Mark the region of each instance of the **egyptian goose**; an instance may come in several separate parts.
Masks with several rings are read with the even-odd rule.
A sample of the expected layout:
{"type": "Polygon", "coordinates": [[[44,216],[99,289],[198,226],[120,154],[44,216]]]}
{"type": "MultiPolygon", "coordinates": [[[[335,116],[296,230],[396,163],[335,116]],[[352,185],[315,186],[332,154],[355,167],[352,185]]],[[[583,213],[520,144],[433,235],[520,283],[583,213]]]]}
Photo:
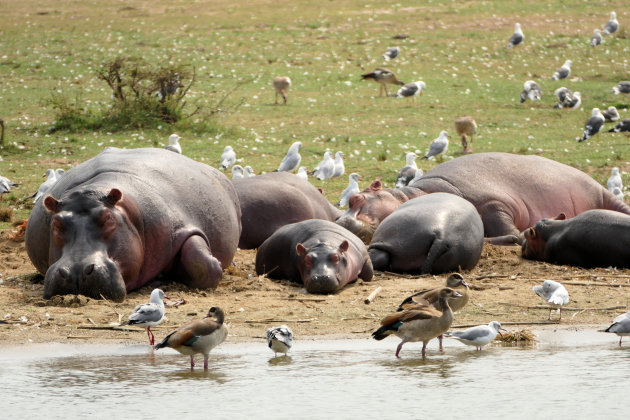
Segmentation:
{"type": "Polygon", "coordinates": [[[463,149],[463,153],[473,153],[473,137],[476,132],[477,126],[475,121],[472,117],[468,116],[464,116],[462,117],[457,117],[454,124],[457,133],[460,137],[463,149]],[[470,137],[470,148],[468,145],[467,136],[470,137]]]}
{"type": "Polygon", "coordinates": [[[386,96],[389,96],[387,90],[386,84],[404,85],[405,83],[398,80],[394,72],[382,67],[378,67],[373,72],[367,73],[361,75],[362,80],[373,80],[380,84],[379,92],[379,96],[382,96],[382,91],[385,91],[386,96]]]}
{"type": "Polygon", "coordinates": [[[149,303],[137,305],[129,316],[128,320],[120,325],[122,326],[129,325],[133,325],[142,327],[146,327],[147,334],[149,338],[150,345],[154,345],[155,338],[149,327],[158,325],[163,321],[165,313],[165,308],[163,299],[169,299],[161,289],[154,289],[151,294],[149,303]]]}
{"type": "Polygon", "coordinates": [[[287,102],[287,98],[288,92],[291,86],[291,78],[284,76],[276,76],[273,80],[273,86],[275,90],[275,104],[278,105],[278,95],[281,95],[286,106],[287,102]]]}

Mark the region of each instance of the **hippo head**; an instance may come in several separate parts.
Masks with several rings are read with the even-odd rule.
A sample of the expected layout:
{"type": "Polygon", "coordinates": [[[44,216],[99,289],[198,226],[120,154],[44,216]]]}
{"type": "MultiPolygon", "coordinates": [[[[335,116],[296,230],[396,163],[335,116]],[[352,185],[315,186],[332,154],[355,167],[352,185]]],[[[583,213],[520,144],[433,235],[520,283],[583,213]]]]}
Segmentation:
{"type": "Polygon", "coordinates": [[[126,287],[121,267],[126,271],[134,272],[133,264],[121,264],[120,261],[141,261],[142,257],[137,251],[137,247],[129,244],[130,240],[120,231],[130,230],[130,225],[117,209],[117,205],[122,199],[122,193],[117,189],[111,189],[108,194],[91,191],[76,191],[61,200],[57,200],[51,196],[46,196],[43,203],[48,212],[52,213],[50,250],[49,257],[51,263],[45,275],[44,298],[59,294],[81,294],[95,298],[102,296],[115,301],[123,301],[126,295],[126,287]]]}
{"type": "Polygon", "coordinates": [[[349,247],[349,241],[345,240],[337,247],[325,242],[321,242],[308,249],[301,243],[296,244],[296,250],[300,260],[298,265],[303,284],[309,293],[334,293],[351,280],[347,278],[348,266],[347,252],[349,247]]]}
{"type": "Polygon", "coordinates": [[[396,209],[400,206],[401,202],[388,190],[384,190],[380,181],[376,180],[370,186],[360,193],[355,194],[350,197],[348,210],[336,220],[336,223],[352,232],[361,239],[364,243],[369,244],[374,233],[379,224],[396,209]]]}
{"type": "Polygon", "coordinates": [[[537,222],[536,225],[527,229],[523,233],[524,239],[522,245],[522,257],[527,259],[538,260],[544,259],[545,252],[545,248],[549,235],[549,228],[553,223],[553,221],[558,221],[565,220],[567,216],[563,213],[561,213],[553,219],[543,219],[537,222]]]}

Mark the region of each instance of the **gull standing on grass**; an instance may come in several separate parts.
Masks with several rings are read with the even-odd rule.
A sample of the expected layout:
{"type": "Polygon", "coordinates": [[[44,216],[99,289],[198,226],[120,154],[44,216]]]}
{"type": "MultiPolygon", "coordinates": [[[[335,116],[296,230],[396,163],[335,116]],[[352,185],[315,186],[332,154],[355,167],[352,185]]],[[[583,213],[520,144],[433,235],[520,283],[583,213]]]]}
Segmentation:
{"type": "Polygon", "coordinates": [[[612,11],[614,12],[611,12],[609,21],[607,23],[604,28],[603,33],[605,35],[611,34],[617,31],[619,24],[616,17],[616,12],[612,11]]]}
{"type": "Polygon", "coordinates": [[[446,337],[450,337],[458,340],[464,344],[474,346],[479,351],[481,351],[482,347],[488,344],[494,340],[498,334],[502,336],[501,331],[507,332],[498,321],[493,321],[486,325],[481,325],[464,330],[445,334],[446,337]]]}
{"type": "Polygon", "coordinates": [[[245,166],[244,171],[244,176],[245,178],[254,177],[255,175],[253,168],[250,166],[245,166]]]}
{"type": "Polygon", "coordinates": [[[510,38],[509,41],[509,45],[508,43],[507,48],[511,48],[515,46],[521,44],[524,39],[524,35],[521,29],[521,27],[520,23],[516,23],[514,32],[510,38]]]}
{"type": "Polygon", "coordinates": [[[611,173],[611,174],[607,181],[607,189],[612,192],[616,188],[623,189],[623,186],[622,179],[619,172],[619,168],[617,167],[613,167],[611,173]]]}
{"type": "Polygon", "coordinates": [[[293,143],[290,147],[287,153],[281,162],[277,170],[279,172],[291,172],[295,170],[299,167],[301,160],[301,156],[299,152],[302,147],[302,142],[297,141],[293,143]]]}
{"type": "Polygon", "coordinates": [[[572,61],[570,60],[566,60],[564,64],[557,70],[556,71],[551,78],[551,80],[559,80],[568,78],[570,76],[571,70],[572,61]]]}
{"type": "Polygon", "coordinates": [[[520,96],[520,101],[521,103],[525,102],[528,98],[532,101],[540,100],[542,95],[542,90],[539,84],[534,81],[530,80],[524,83],[524,88],[520,96]]]}
{"type": "Polygon", "coordinates": [[[308,173],[306,168],[302,166],[302,167],[299,168],[298,171],[296,175],[300,178],[306,181],[308,181],[308,173]]]}
{"type": "Polygon", "coordinates": [[[594,135],[600,132],[604,125],[605,119],[599,108],[593,108],[592,112],[592,116],[587,120],[582,137],[579,141],[580,142],[587,140],[594,135]]]}
{"type": "Polygon", "coordinates": [[[550,307],[548,320],[551,320],[551,313],[554,308],[558,309],[560,315],[559,320],[563,319],[561,311],[563,305],[566,305],[569,301],[569,295],[567,290],[561,283],[551,280],[545,280],[542,285],[536,286],[533,287],[533,291],[544,300],[550,307]]]}
{"type": "Polygon", "coordinates": [[[345,166],[343,160],[344,155],[343,152],[339,151],[335,153],[334,168],[333,177],[337,177],[343,175],[345,172],[345,166]]]}
{"type": "Polygon", "coordinates": [[[361,178],[359,174],[355,173],[351,173],[349,176],[349,184],[346,188],[342,193],[339,201],[337,204],[338,207],[344,207],[348,206],[350,197],[355,194],[358,194],[360,191],[358,182],[361,178]]]}
{"type": "Polygon", "coordinates": [[[415,160],[418,156],[412,152],[408,152],[406,155],[406,165],[400,170],[396,180],[395,187],[400,188],[408,185],[415,175],[418,168],[415,160]]]}
{"type": "Polygon", "coordinates": [[[397,46],[393,47],[391,47],[387,48],[386,52],[384,53],[383,58],[388,61],[395,58],[399,55],[401,49],[397,46]]]}
{"type": "Polygon", "coordinates": [[[232,147],[233,146],[225,146],[224,151],[221,157],[221,162],[220,167],[224,170],[230,167],[235,164],[236,160],[236,155],[232,147]]]}
{"type": "Polygon", "coordinates": [[[335,166],[335,162],[332,156],[331,152],[326,151],[323,159],[315,169],[313,174],[317,179],[322,180],[328,179],[332,177],[334,173],[335,166]]]}
{"type": "Polygon", "coordinates": [[[171,134],[169,137],[169,145],[165,147],[165,149],[179,154],[182,154],[182,149],[180,143],[179,145],[180,136],[176,134],[171,134]]]}
{"type": "Polygon", "coordinates": [[[30,197],[34,198],[33,203],[35,203],[49,191],[52,187],[58,180],[57,172],[52,169],[48,169],[44,176],[48,178],[42,183],[35,194],[30,197]]]}
{"type": "Polygon", "coordinates": [[[431,143],[429,147],[429,151],[427,153],[422,159],[428,159],[434,156],[441,155],[447,151],[449,142],[448,140],[449,136],[448,132],[443,130],[440,134],[438,138],[434,139],[431,143]]]}
{"type": "Polygon", "coordinates": [[[397,98],[411,98],[415,104],[417,96],[422,96],[426,86],[425,82],[421,81],[416,81],[418,82],[414,82],[406,84],[401,88],[398,91],[396,95],[397,98]]]}
{"type": "Polygon", "coordinates": [[[245,178],[244,174],[244,170],[242,166],[237,164],[232,167],[232,180],[245,178]]]}
{"type": "Polygon", "coordinates": [[[602,37],[601,33],[599,29],[595,29],[590,43],[591,47],[594,47],[601,44],[602,42],[602,37]]]}
{"type": "Polygon", "coordinates": [[[137,305],[129,316],[128,321],[121,324],[121,326],[129,325],[133,325],[142,327],[146,327],[147,334],[151,345],[154,346],[154,336],[150,329],[151,326],[157,326],[163,321],[165,313],[165,308],[163,299],[169,299],[161,289],[154,289],[151,294],[149,303],[137,305]]]}

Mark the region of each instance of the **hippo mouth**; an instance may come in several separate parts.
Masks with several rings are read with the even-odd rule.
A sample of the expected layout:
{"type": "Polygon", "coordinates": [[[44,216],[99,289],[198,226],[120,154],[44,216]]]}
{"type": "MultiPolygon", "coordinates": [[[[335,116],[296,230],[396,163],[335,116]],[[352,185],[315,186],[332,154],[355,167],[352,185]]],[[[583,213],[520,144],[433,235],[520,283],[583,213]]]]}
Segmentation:
{"type": "Polygon", "coordinates": [[[305,284],[305,287],[308,293],[319,294],[327,294],[336,292],[339,288],[340,282],[339,276],[311,276],[305,284]]]}

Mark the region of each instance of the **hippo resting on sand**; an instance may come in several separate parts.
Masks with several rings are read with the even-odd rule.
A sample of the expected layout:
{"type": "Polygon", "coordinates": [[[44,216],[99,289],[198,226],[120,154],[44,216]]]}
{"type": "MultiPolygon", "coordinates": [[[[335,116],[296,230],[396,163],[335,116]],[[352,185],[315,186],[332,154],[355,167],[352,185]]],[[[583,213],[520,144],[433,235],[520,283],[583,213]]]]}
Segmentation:
{"type": "Polygon", "coordinates": [[[259,247],[256,257],[256,271],[258,275],[266,274],[269,278],[284,279],[303,284],[309,293],[334,293],[359,277],[366,281],[371,280],[373,273],[372,264],[369,258],[366,247],[361,240],[350,232],[332,222],[315,219],[283,226],[272,235],[259,247]]]}
{"type": "Polygon", "coordinates": [[[172,274],[179,280],[194,288],[216,287],[222,276],[222,269],[232,262],[241,230],[238,197],[230,181],[216,169],[163,149],[140,149],[126,150],[108,148],[97,156],[71,169],[49,190],[49,194],[35,205],[28,221],[25,239],[28,255],[39,272],[45,274],[44,293],[45,299],[57,294],[82,294],[97,298],[101,295],[116,301],[123,301],[127,292],[140,287],[161,273],[172,274]]]}
{"type": "Polygon", "coordinates": [[[506,153],[481,153],[459,157],[441,164],[428,171],[423,177],[404,189],[396,190],[383,189],[378,180],[362,192],[351,197],[349,209],[336,222],[358,235],[367,243],[379,223],[403,202],[417,196],[429,193],[444,192],[455,194],[471,202],[480,214],[484,227],[484,234],[492,243],[499,244],[522,243],[523,238],[521,232],[545,217],[554,217],[563,211],[570,218],[590,209],[606,209],[630,214],[630,207],[617,198],[586,174],[572,167],[542,157],[530,155],[526,156],[506,153]]]}
{"type": "Polygon", "coordinates": [[[630,268],[630,216],[609,210],[590,210],[568,220],[565,215],[561,214],[554,219],[542,219],[524,232],[525,239],[522,245],[522,257],[527,259],[538,260],[556,264],[564,264],[588,268],[597,267],[605,267],[630,268]]]}
{"type": "Polygon", "coordinates": [[[286,172],[272,172],[253,177],[238,179],[232,181],[239,197],[242,215],[242,231],[239,243],[239,249],[253,249],[258,247],[281,226],[309,219],[319,219],[333,221],[343,213],[333,206],[313,185],[293,174],[286,172]]]}
{"type": "Polygon", "coordinates": [[[368,249],[374,269],[407,273],[436,274],[473,268],[479,260],[483,245],[483,225],[481,219],[474,206],[469,202],[453,194],[435,193],[418,197],[404,203],[382,222],[377,228],[368,249]]]}

